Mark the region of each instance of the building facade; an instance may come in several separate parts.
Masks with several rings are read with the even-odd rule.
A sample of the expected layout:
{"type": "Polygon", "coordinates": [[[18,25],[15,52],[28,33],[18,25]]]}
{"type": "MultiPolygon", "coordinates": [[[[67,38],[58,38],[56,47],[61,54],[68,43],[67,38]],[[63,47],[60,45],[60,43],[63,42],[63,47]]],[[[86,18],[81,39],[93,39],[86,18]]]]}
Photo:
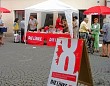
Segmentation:
{"type": "MultiPolygon", "coordinates": [[[[19,17],[20,19],[21,21],[21,19],[24,15],[24,9],[30,6],[34,5],[38,3],[40,3],[44,1],[47,1],[45,0],[1,0],[1,7],[4,7],[12,11],[11,12],[11,13],[6,14],[4,13],[2,14],[2,18],[5,23],[5,26],[9,27],[8,28],[8,33],[12,33],[13,31],[13,22],[15,18],[15,17],[19,17]]],[[[105,5],[105,0],[99,0],[101,2],[98,4],[97,2],[98,0],[60,0],[61,1],[75,8],[80,10],[80,13],[84,11],[82,10],[85,10],[92,6],[98,5],[105,5]]],[[[90,16],[87,17],[92,18],[90,16]]],[[[39,25],[41,25],[40,23],[39,25]]]]}

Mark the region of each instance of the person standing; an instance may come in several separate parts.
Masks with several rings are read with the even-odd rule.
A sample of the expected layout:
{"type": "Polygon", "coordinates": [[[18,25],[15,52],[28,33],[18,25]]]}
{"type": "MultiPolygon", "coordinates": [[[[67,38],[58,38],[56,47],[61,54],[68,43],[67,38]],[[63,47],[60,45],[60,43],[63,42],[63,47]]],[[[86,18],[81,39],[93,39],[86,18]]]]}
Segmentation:
{"type": "Polygon", "coordinates": [[[94,18],[94,24],[91,25],[92,36],[94,39],[94,49],[95,47],[94,51],[99,52],[99,40],[100,28],[100,24],[98,22],[98,18],[94,18]]]}
{"type": "Polygon", "coordinates": [[[101,31],[104,35],[103,36],[103,43],[102,50],[103,48],[102,53],[102,57],[110,57],[110,23],[106,18],[106,21],[103,26],[101,31]]]}
{"type": "Polygon", "coordinates": [[[63,33],[63,26],[62,21],[62,17],[63,16],[59,15],[56,21],[56,27],[57,31],[62,31],[63,33]]]}
{"type": "Polygon", "coordinates": [[[12,30],[14,30],[14,34],[18,34],[19,30],[19,19],[17,18],[15,18],[14,23],[13,27],[14,25],[14,29],[12,30]]]}
{"type": "MultiPolygon", "coordinates": [[[[0,29],[0,45],[3,45],[4,44],[3,39],[3,33],[0,29]]],[[[0,15],[0,28],[3,28],[4,24],[4,23],[1,18],[2,18],[2,15],[0,15]]]]}
{"type": "Polygon", "coordinates": [[[78,38],[78,31],[79,33],[78,29],[78,25],[79,25],[77,16],[76,16],[74,17],[73,18],[73,32],[74,38],[78,38]]]}
{"type": "Polygon", "coordinates": [[[21,43],[23,43],[23,39],[25,28],[25,22],[24,17],[23,17],[20,23],[21,35],[21,43]]]}
{"type": "Polygon", "coordinates": [[[37,19],[35,19],[31,14],[29,22],[29,29],[28,27],[29,31],[37,31],[37,26],[38,24],[37,19]]]}

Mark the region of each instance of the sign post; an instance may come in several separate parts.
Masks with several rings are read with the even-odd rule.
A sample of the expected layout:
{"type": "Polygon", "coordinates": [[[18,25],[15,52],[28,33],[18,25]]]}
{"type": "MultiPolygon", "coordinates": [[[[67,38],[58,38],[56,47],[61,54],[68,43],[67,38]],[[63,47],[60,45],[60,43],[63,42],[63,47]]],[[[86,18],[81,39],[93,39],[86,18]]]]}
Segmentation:
{"type": "Polygon", "coordinates": [[[87,86],[93,86],[93,84],[91,74],[90,66],[88,58],[87,50],[85,44],[85,42],[83,40],[79,39],[80,40],[76,39],[60,38],[57,41],[57,42],[55,50],[53,59],[51,67],[50,74],[48,80],[47,86],[76,86],[79,84],[77,83],[83,84],[87,86]]]}

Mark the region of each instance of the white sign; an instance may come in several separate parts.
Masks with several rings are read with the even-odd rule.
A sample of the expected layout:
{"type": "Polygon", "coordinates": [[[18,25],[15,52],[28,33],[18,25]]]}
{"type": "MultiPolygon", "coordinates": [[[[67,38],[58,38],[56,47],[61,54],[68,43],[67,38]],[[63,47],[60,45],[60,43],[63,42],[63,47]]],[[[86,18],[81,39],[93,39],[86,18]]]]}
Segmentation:
{"type": "Polygon", "coordinates": [[[58,39],[57,42],[55,50],[53,59],[51,68],[49,77],[48,81],[47,86],[76,86],[77,84],[78,77],[80,65],[81,57],[82,53],[82,49],[83,41],[75,39],[71,39],[65,38],[66,39],[61,38],[63,39],[58,39]]]}

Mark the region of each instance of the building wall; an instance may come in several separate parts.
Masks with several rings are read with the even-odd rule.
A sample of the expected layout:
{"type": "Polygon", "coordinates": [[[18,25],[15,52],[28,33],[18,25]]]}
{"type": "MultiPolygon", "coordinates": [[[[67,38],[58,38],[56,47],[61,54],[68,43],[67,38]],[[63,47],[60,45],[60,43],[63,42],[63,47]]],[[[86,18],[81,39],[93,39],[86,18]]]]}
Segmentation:
{"type": "MultiPolygon", "coordinates": [[[[6,26],[10,28],[8,28],[8,33],[12,33],[13,29],[12,31],[13,26],[13,22],[15,17],[14,16],[14,10],[23,10],[27,7],[34,5],[41,2],[45,1],[47,0],[1,0],[1,6],[9,9],[10,11],[11,9],[11,13],[5,14],[1,14],[3,15],[3,19],[5,23],[6,26]]],[[[86,9],[92,6],[98,5],[97,2],[97,0],[59,0],[65,3],[74,7],[74,8],[81,9],[86,9]]],[[[100,0],[100,5],[104,5],[105,3],[104,4],[105,1],[104,0],[100,0]]]]}
{"type": "MultiPolygon", "coordinates": [[[[110,0],[107,0],[106,3],[107,6],[110,7],[110,0]]],[[[110,23],[110,15],[107,15],[106,17],[109,21],[110,23]]]]}

